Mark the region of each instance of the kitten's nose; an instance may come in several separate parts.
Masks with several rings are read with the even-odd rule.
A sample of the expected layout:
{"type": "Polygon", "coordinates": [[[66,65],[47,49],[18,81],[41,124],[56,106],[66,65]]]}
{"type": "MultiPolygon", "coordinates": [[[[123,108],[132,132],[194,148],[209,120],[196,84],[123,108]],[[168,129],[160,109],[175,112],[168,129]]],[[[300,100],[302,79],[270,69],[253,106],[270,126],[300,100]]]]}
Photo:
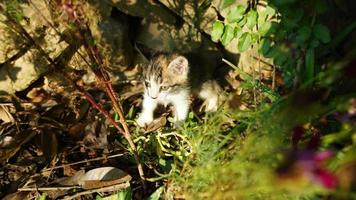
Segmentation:
{"type": "Polygon", "coordinates": [[[157,96],[151,96],[152,99],[157,99],[157,96]]]}

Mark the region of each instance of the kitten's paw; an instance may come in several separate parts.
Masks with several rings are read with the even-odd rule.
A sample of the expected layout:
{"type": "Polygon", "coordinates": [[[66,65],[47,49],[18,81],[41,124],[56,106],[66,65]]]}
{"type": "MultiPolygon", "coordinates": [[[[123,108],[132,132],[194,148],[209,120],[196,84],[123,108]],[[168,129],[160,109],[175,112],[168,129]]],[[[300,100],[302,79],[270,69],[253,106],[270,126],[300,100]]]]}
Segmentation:
{"type": "Polygon", "coordinates": [[[218,100],[216,99],[209,99],[211,100],[206,100],[201,106],[199,110],[201,112],[203,111],[208,112],[213,112],[217,111],[218,107],[218,100]]]}
{"type": "Polygon", "coordinates": [[[206,106],[205,111],[209,112],[213,112],[217,111],[218,107],[218,100],[216,99],[212,99],[208,101],[206,106]]]}
{"type": "Polygon", "coordinates": [[[140,127],[144,127],[148,125],[153,122],[153,117],[146,116],[142,114],[141,113],[136,121],[137,123],[140,127]]]}

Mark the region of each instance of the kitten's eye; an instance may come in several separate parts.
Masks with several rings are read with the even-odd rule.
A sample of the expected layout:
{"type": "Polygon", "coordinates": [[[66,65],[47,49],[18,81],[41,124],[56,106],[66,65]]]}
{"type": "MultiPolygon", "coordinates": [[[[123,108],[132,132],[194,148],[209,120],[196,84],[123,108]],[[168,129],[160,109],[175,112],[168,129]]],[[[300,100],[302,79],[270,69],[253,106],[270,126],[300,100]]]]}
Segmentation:
{"type": "Polygon", "coordinates": [[[150,83],[147,81],[144,82],[144,83],[146,87],[150,87],[150,83]]]}
{"type": "Polygon", "coordinates": [[[169,86],[161,86],[161,89],[164,90],[168,90],[169,88],[169,86]]]}

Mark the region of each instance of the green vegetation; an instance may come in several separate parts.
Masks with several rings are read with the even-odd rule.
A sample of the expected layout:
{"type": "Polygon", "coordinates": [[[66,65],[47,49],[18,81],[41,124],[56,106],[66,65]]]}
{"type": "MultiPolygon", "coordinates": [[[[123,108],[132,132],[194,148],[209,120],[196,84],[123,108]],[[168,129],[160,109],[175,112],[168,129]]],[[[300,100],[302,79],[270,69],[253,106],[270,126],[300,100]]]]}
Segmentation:
{"type": "MultiPolygon", "coordinates": [[[[355,32],[354,21],[345,21],[346,31],[343,27],[332,35],[339,41],[333,41],[329,28],[324,23],[325,15],[330,8],[326,1],[275,1],[271,0],[260,5],[257,1],[246,6],[240,5],[231,1],[223,1],[230,7],[226,19],[213,22],[211,39],[226,46],[234,39],[238,39],[237,50],[242,53],[249,49],[257,49],[261,57],[270,58],[277,70],[282,72],[284,81],[283,90],[287,90],[289,94],[281,97],[264,84],[245,73],[237,66],[230,64],[240,76],[243,81],[243,87],[251,92],[256,91],[263,96],[255,109],[245,111],[222,108],[215,114],[208,115],[201,119],[192,118],[174,136],[187,142],[182,143],[174,142],[174,138],[164,137],[166,146],[158,145],[157,151],[159,167],[162,171],[162,177],[167,177],[167,162],[169,170],[167,196],[171,190],[177,189],[189,199],[321,199],[329,198],[346,199],[356,198],[355,188],[342,178],[346,166],[350,165],[355,166],[355,157],[356,146],[354,122],[340,121],[339,114],[350,117],[347,110],[354,105],[355,90],[351,88],[356,80],[346,80],[342,77],[346,69],[354,67],[355,49],[344,57],[330,57],[337,42],[343,41],[351,32],[355,32]],[[314,160],[318,155],[326,152],[332,152],[333,156],[319,161],[314,160]],[[162,155],[162,151],[174,158],[167,161],[167,154],[162,155]]],[[[158,139],[149,144],[161,143],[158,139]]],[[[155,133],[161,137],[163,133],[155,133]]]]}
{"type": "MultiPolygon", "coordinates": [[[[356,17],[349,5],[356,5],[352,1],[292,0],[241,1],[223,0],[218,4],[214,1],[203,1],[195,14],[203,19],[206,8],[213,7],[218,11],[217,20],[209,22],[210,32],[202,34],[216,49],[235,50],[239,53],[241,61],[244,56],[249,58],[250,72],[237,60],[229,60],[226,55],[222,61],[228,68],[234,82],[230,82],[224,94],[227,98],[216,113],[202,113],[192,109],[186,122],[176,129],[168,113],[164,113],[157,125],[148,130],[137,127],[135,120],[140,109],[140,94],[137,90],[139,84],[131,83],[138,80],[128,78],[135,67],[129,68],[126,63],[114,70],[110,68],[111,59],[121,55],[119,63],[127,57],[134,57],[130,64],[143,60],[140,49],[132,56],[137,40],[127,36],[136,26],[124,27],[128,22],[135,23],[140,16],[138,11],[130,18],[121,12],[117,14],[123,23],[109,28],[109,33],[118,26],[125,30],[125,40],[111,39],[103,29],[111,23],[100,24],[104,15],[98,7],[90,8],[92,2],[69,1],[59,5],[51,5],[51,15],[56,23],[47,25],[57,31],[49,31],[44,27],[28,28],[30,21],[20,6],[31,5],[27,1],[10,0],[0,3],[0,18],[12,34],[8,41],[27,41],[25,45],[17,45],[24,48],[0,62],[0,69],[10,66],[16,72],[16,65],[11,65],[31,49],[36,51],[29,60],[34,63],[34,70],[42,73],[20,91],[15,91],[10,95],[14,119],[6,122],[2,117],[0,121],[0,148],[1,152],[0,175],[0,185],[5,188],[0,197],[17,192],[17,188],[34,189],[18,191],[37,199],[61,198],[67,195],[74,199],[77,191],[90,198],[103,199],[246,199],[289,199],[293,200],[356,199],[356,37],[356,17]],[[50,190],[52,186],[61,183],[54,180],[65,177],[77,177],[79,171],[113,165],[123,170],[131,178],[116,183],[121,189],[97,191],[95,187],[73,181],[74,187],[59,194],[50,190]],[[56,35],[55,45],[65,41],[67,45],[60,50],[47,48],[52,44],[44,45],[43,35],[56,35]],[[54,75],[61,77],[52,82],[60,83],[51,92],[41,90],[36,85],[41,79],[44,85],[54,75]],[[13,133],[25,133],[16,145],[6,145],[3,141],[13,133]],[[120,80],[116,82],[118,96],[113,90],[109,76],[110,70],[120,73],[120,80]],[[130,53],[105,43],[109,41],[116,45],[129,41],[135,44],[128,48],[130,53]],[[83,83],[83,71],[91,71],[95,80],[89,84],[83,83]],[[27,95],[34,87],[39,94],[41,101],[27,95]],[[45,60],[46,72],[37,69],[40,58],[45,60]],[[14,172],[19,163],[29,168],[20,172],[14,172]],[[262,64],[270,67],[268,76],[263,74],[262,64]],[[109,154],[122,154],[112,163],[109,154]],[[101,16],[92,21],[89,15],[94,13],[101,16]],[[97,140],[90,138],[91,146],[83,135],[90,135],[97,140]],[[21,160],[31,163],[39,162],[34,168],[21,160]],[[26,108],[22,105],[29,102],[34,107],[26,108]],[[32,180],[33,176],[41,176],[41,180],[32,180]],[[48,99],[59,101],[53,106],[48,99]],[[91,160],[102,156],[105,161],[91,160]],[[75,55],[83,60],[73,62],[75,55]],[[110,197],[104,192],[112,192],[110,197]],[[10,185],[16,182],[15,189],[10,185]],[[53,57],[55,51],[61,52],[53,57]]],[[[174,11],[174,17],[180,18],[174,24],[180,28],[187,23],[194,33],[201,32],[199,23],[186,18],[185,13],[174,11]]],[[[16,75],[0,74],[2,79],[17,79],[16,75]]],[[[159,6],[166,5],[164,1],[159,1],[159,6]]]]}

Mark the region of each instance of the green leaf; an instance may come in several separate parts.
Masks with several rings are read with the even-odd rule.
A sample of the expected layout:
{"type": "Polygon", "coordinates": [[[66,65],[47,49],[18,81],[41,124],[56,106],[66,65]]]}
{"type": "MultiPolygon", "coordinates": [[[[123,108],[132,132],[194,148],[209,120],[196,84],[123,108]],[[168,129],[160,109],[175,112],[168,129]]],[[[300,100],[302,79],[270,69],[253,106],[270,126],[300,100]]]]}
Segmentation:
{"type": "Polygon", "coordinates": [[[266,22],[262,24],[258,31],[261,35],[263,35],[267,34],[270,29],[271,29],[272,25],[272,23],[267,21],[266,22]]]}
{"type": "Polygon", "coordinates": [[[160,158],[158,162],[158,163],[163,171],[166,173],[169,173],[172,168],[172,162],[168,160],[163,160],[165,159],[160,158]]]}
{"type": "Polygon", "coordinates": [[[227,17],[227,21],[230,23],[238,22],[240,20],[244,17],[245,9],[245,7],[241,5],[239,5],[237,6],[230,10],[230,11],[227,17]]]}
{"type": "Polygon", "coordinates": [[[307,82],[308,81],[309,81],[313,80],[314,76],[314,71],[315,65],[314,67],[315,57],[315,53],[313,47],[312,49],[308,49],[306,52],[305,57],[306,75],[307,82]]]}
{"type": "Polygon", "coordinates": [[[154,193],[153,193],[149,196],[148,200],[159,200],[163,191],[164,191],[164,186],[159,187],[154,193]]]}
{"type": "Polygon", "coordinates": [[[232,26],[228,25],[226,25],[224,31],[222,38],[221,36],[221,41],[224,46],[228,45],[234,37],[234,28],[232,26]]]}
{"type": "Polygon", "coordinates": [[[274,58],[278,53],[278,48],[275,44],[273,47],[272,45],[270,49],[264,56],[264,57],[269,58],[274,58]]]}
{"type": "Polygon", "coordinates": [[[274,64],[280,66],[281,66],[286,62],[288,58],[286,54],[280,53],[278,53],[274,59],[274,64]]]}
{"type": "Polygon", "coordinates": [[[269,6],[266,7],[266,8],[261,11],[258,12],[258,24],[261,24],[267,21],[269,17],[273,16],[273,14],[274,16],[276,11],[274,10],[275,9],[269,6]]]}
{"type": "Polygon", "coordinates": [[[252,42],[252,38],[251,34],[250,34],[246,32],[245,33],[244,32],[239,40],[238,44],[238,48],[239,52],[243,52],[245,51],[251,46],[252,42]]]}
{"type": "Polygon", "coordinates": [[[252,43],[256,43],[258,41],[259,37],[260,36],[256,33],[251,33],[252,41],[252,43]]]}
{"type": "Polygon", "coordinates": [[[222,9],[227,7],[231,5],[236,1],[234,0],[224,0],[223,2],[222,9]]]}
{"type": "Polygon", "coordinates": [[[43,193],[40,195],[41,196],[36,199],[38,200],[46,200],[47,194],[48,193],[43,193]]]}
{"type": "Polygon", "coordinates": [[[330,36],[330,32],[328,28],[324,25],[320,24],[316,24],[313,29],[313,35],[322,42],[325,43],[326,43],[330,42],[331,38],[330,36]]]}
{"type": "Polygon", "coordinates": [[[283,40],[288,36],[287,33],[288,35],[287,31],[282,28],[280,29],[279,30],[275,32],[275,37],[274,39],[278,41],[283,40]]]}
{"type": "Polygon", "coordinates": [[[220,21],[216,21],[213,25],[213,29],[211,33],[211,37],[212,41],[217,42],[218,42],[222,35],[224,31],[224,26],[222,22],[220,21]]]}
{"type": "Polygon", "coordinates": [[[315,4],[316,4],[316,10],[318,14],[322,14],[326,12],[328,9],[328,5],[326,1],[324,0],[317,0],[315,4]]]}
{"type": "Polygon", "coordinates": [[[304,26],[300,28],[297,33],[296,42],[301,45],[307,40],[310,38],[311,34],[311,28],[308,26],[304,26]]]}
{"type": "Polygon", "coordinates": [[[272,16],[276,13],[275,9],[271,7],[268,5],[265,10],[266,15],[268,16],[272,16]]]}
{"type": "Polygon", "coordinates": [[[267,35],[271,35],[275,33],[276,33],[280,26],[281,25],[276,22],[271,22],[271,26],[269,30],[267,35]]]}
{"type": "Polygon", "coordinates": [[[236,26],[234,30],[234,37],[238,39],[242,36],[243,32],[241,27],[237,26],[236,26]]]}
{"type": "Polygon", "coordinates": [[[287,9],[284,14],[284,19],[288,19],[290,22],[291,23],[297,24],[303,17],[304,15],[304,10],[302,8],[298,7],[294,7],[293,9],[287,9]]]}
{"type": "Polygon", "coordinates": [[[320,44],[319,40],[315,38],[313,38],[310,42],[310,47],[315,48],[319,46],[320,44]]]}
{"type": "Polygon", "coordinates": [[[132,192],[131,188],[128,188],[128,189],[121,191],[117,194],[117,200],[131,200],[132,198],[132,192]]]}
{"type": "Polygon", "coordinates": [[[238,26],[242,27],[246,24],[246,20],[247,21],[245,17],[243,18],[237,23],[238,25],[238,26]]]}
{"type": "Polygon", "coordinates": [[[256,10],[251,10],[247,13],[247,17],[246,15],[247,19],[246,26],[250,29],[251,29],[256,25],[258,17],[258,14],[256,10]]]}
{"type": "Polygon", "coordinates": [[[263,55],[265,56],[271,48],[272,44],[271,45],[271,40],[267,38],[265,38],[261,40],[259,48],[259,52],[263,55]]]}

